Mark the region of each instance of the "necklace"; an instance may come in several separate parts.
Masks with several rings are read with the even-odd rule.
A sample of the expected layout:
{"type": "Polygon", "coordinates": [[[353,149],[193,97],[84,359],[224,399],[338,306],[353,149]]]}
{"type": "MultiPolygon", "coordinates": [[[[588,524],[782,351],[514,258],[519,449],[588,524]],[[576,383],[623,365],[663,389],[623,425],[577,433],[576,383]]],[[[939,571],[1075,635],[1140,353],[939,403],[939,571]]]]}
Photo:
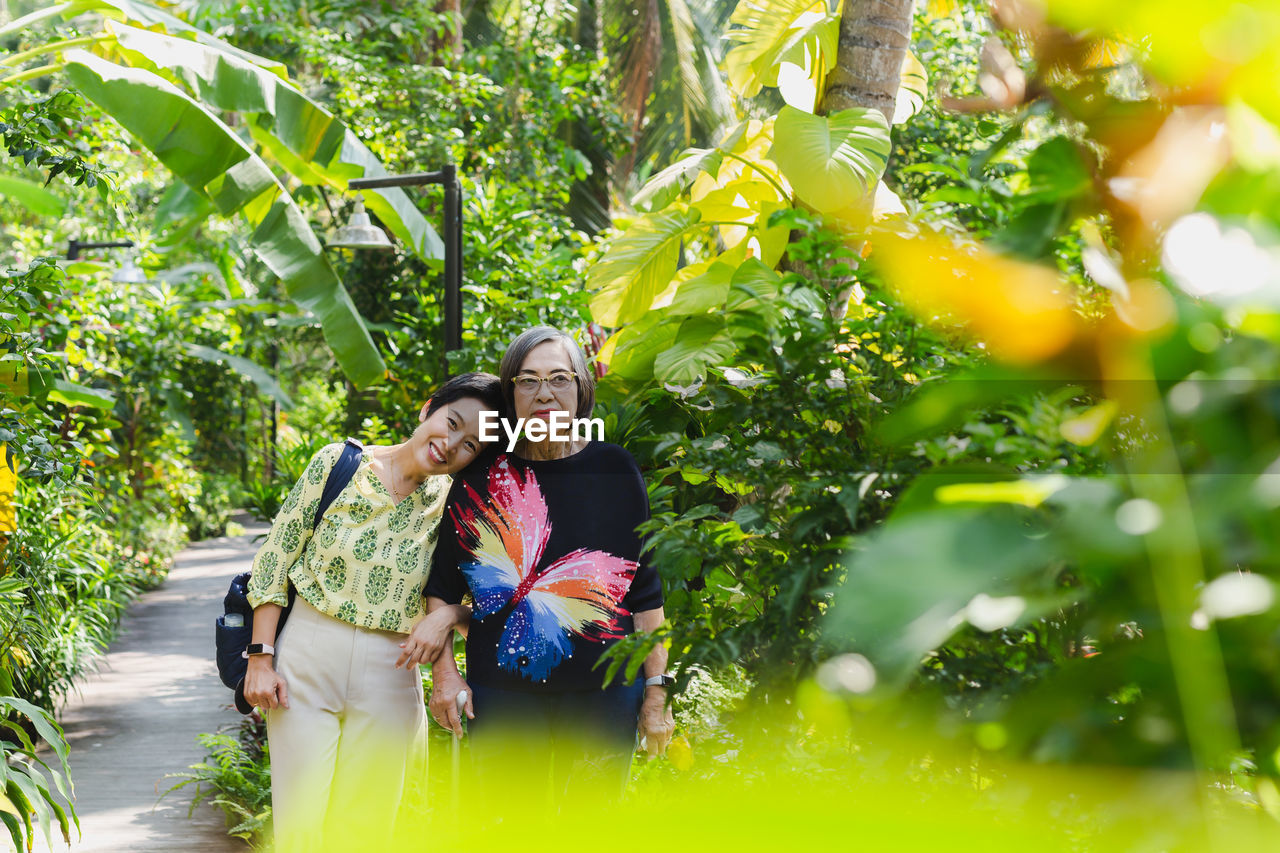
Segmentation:
{"type": "Polygon", "coordinates": [[[418,484],[414,484],[412,488],[407,492],[401,493],[397,485],[401,480],[398,463],[398,461],[394,456],[390,459],[389,470],[389,474],[391,481],[391,486],[389,490],[394,499],[400,500],[405,498],[415,490],[418,484]]]}

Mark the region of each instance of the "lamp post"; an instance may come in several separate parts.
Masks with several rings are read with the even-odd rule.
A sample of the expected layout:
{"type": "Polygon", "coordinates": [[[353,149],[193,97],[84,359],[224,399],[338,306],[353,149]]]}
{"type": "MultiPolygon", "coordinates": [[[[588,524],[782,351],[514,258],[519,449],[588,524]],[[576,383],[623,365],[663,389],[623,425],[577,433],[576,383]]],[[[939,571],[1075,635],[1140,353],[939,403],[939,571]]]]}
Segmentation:
{"type": "Polygon", "coordinates": [[[75,260],[79,258],[82,249],[134,248],[135,244],[132,240],[112,241],[81,241],[74,239],[69,241],[67,260],[75,260]]]}
{"type": "MultiPolygon", "coordinates": [[[[347,186],[354,190],[439,184],[445,187],[443,240],[445,247],[445,351],[462,349],[461,298],[461,265],[462,243],[461,189],[455,164],[448,164],[439,171],[398,175],[389,175],[352,179],[347,186]]],[[[346,245],[355,248],[375,247],[372,242],[344,242],[362,223],[357,222],[358,216],[363,210],[362,204],[351,224],[339,232],[339,238],[329,244],[336,246],[346,245]]]]}
{"type": "MultiPolygon", "coordinates": [[[[125,248],[131,249],[135,247],[135,243],[130,240],[112,241],[80,241],[72,238],[69,242],[67,260],[75,260],[79,258],[82,250],[125,248]]],[[[125,283],[143,283],[148,280],[146,274],[137,264],[133,257],[129,255],[121,267],[117,268],[111,277],[112,282],[125,283]]]]}

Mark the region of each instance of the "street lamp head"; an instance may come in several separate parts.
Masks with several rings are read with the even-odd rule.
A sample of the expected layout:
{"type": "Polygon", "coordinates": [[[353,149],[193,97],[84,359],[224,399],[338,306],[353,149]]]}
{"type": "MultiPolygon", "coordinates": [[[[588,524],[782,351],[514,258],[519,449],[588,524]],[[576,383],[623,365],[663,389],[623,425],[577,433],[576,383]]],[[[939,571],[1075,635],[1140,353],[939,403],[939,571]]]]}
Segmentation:
{"type": "Polygon", "coordinates": [[[111,277],[111,281],[119,283],[144,283],[148,281],[147,275],[137,264],[135,259],[130,256],[125,259],[124,264],[115,271],[111,277]]]}
{"type": "Polygon", "coordinates": [[[362,201],[358,201],[349,223],[337,231],[327,245],[332,248],[367,249],[389,249],[393,246],[383,230],[373,225],[365,209],[362,201]]]}

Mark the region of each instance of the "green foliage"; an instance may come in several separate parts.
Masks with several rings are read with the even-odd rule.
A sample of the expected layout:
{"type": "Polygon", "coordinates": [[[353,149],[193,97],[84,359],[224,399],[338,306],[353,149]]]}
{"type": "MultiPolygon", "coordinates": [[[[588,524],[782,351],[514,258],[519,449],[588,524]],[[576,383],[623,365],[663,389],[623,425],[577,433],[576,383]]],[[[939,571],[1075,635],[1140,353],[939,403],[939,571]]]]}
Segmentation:
{"type": "MultiPolygon", "coordinates": [[[[814,3],[803,0],[747,0],[739,3],[730,20],[737,28],[730,30],[726,37],[737,45],[724,58],[731,85],[744,97],[750,98],[759,94],[764,87],[777,87],[783,64],[787,63],[815,75],[823,75],[835,66],[840,17],[838,4],[824,4],[820,12],[813,9],[814,3]]],[[[811,99],[805,109],[812,111],[813,103],[811,99]]]]}
{"type": "Polygon", "coordinates": [[[74,92],[60,91],[42,100],[0,110],[0,135],[10,157],[22,160],[23,164],[47,170],[46,186],[60,174],[71,180],[74,186],[83,185],[90,189],[99,188],[99,195],[105,201],[111,185],[109,180],[111,172],[87,158],[87,145],[70,138],[68,132],[80,119],[79,96],[74,92]]]}
{"type": "MultiPolygon", "coordinates": [[[[869,299],[841,318],[831,309],[843,300],[839,264],[849,266],[857,259],[838,234],[799,214],[785,212],[769,224],[803,234],[787,248],[791,264],[801,269],[828,269],[835,280],[790,273],[780,277],[757,263],[758,283],[750,291],[738,280],[729,286],[728,300],[753,304],[735,324],[737,349],[704,381],[694,376],[687,385],[636,393],[658,435],[630,444],[650,470],[652,519],[646,526],[652,562],[663,575],[676,659],[714,672],[728,665],[742,665],[760,690],[782,689],[811,673],[822,656],[819,619],[844,572],[842,557],[854,534],[882,519],[895,493],[927,460],[886,452],[870,435],[871,425],[947,364],[937,359],[940,343],[901,310],[869,299]]],[[[625,388],[610,374],[601,386],[600,397],[609,400],[625,388]]]]}
{"type": "Polygon", "coordinates": [[[189,814],[203,801],[222,809],[228,824],[228,834],[248,841],[253,849],[263,849],[271,820],[270,767],[264,723],[247,718],[239,724],[235,735],[222,732],[201,734],[197,738],[208,754],[205,760],[190,767],[188,771],[170,774],[166,778],[181,779],[165,791],[162,797],[194,785],[189,814]]]}
{"type": "Polygon", "coordinates": [[[69,803],[72,799],[67,745],[61,729],[48,712],[15,697],[0,694],[0,815],[16,850],[30,849],[35,840],[35,829],[39,827],[47,845],[52,846],[51,825],[56,823],[65,843],[71,844],[71,825],[80,826],[73,805],[61,806],[60,800],[69,803]],[[36,751],[42,747],[52,751],[57,760],[54,768],[36,751]]]}

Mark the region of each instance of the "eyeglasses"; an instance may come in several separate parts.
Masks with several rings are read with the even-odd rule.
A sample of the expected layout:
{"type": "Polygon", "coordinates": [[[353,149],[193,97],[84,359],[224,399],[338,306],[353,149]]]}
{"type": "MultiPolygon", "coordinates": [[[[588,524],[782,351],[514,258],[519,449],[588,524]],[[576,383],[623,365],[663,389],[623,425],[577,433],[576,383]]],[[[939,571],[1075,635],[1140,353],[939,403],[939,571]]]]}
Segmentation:
{"type": "Polygon", "coordinates": [[[577,379],[576,373],[560,371],[543,378],[525,375],[513,377],[512,381],[517,391],[523,394],[532,395],[536,393],[543,382],[546,382],[553,392],[561,392],[569,389],[577,379]]]}

